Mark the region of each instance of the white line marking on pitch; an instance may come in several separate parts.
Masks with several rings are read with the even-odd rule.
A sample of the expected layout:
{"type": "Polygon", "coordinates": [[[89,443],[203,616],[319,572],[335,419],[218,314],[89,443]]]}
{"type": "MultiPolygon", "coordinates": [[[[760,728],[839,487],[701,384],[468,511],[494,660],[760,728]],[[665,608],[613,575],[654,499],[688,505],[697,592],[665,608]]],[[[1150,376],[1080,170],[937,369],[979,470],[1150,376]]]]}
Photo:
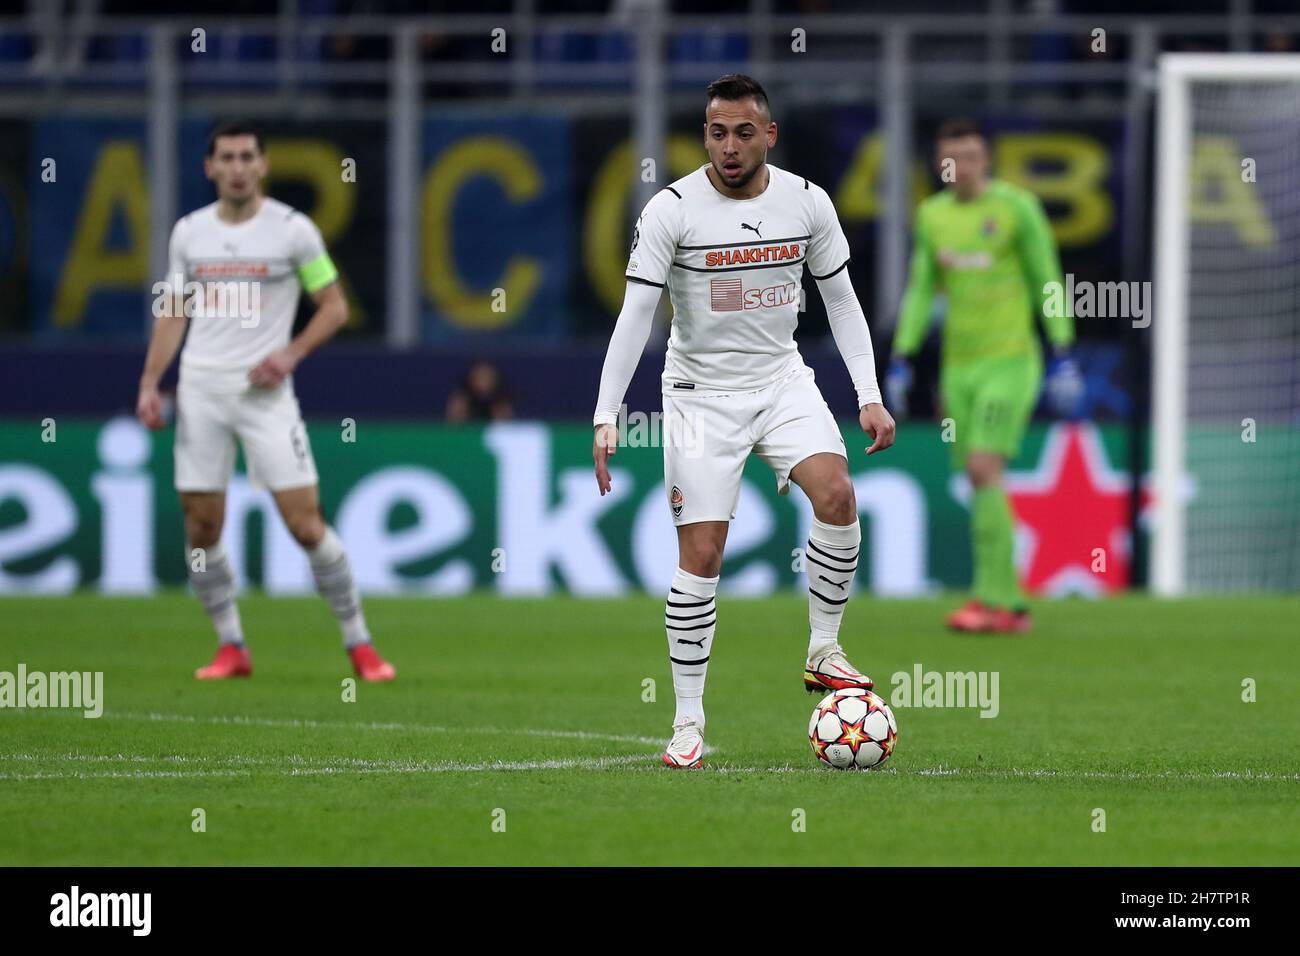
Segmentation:
{"type": "MultiPolygon", "coordinates": [[[[272,758],[235,754],[216,755],[60,754],[0,753],[0,761],[26,763],[45,761],[91,764],[132,763],[157,763],[195,766],[176,770],[145,770],[91,772],[83,770],[0,773],[0,780],[71,779],[131,779],[248,776],[257,771],[245,768],[254,767],[291,776],[358,774],[410,774],[565,769],[600,769],[617,766],[644,764],[644,771],[660,772],[653,754],[640,754],[524,761],[438,762],[375,759],[335,756],[310,757],[293,754],[272,758]]],[[[902,776],[1079,780],[1116,780],[1135,781],[1169,779],[1281,782],[1300,782],[1300,774],[1277,774],[1250,770],[1236,771],[1158,771],[1149,773],[1117,771],[1058,771],[1043,769],[938,767],[921,768],[889,767],[872,771],[877,776],[902,776]]],[[[743,773],[825,774],[831,771],[815,765],[805,766],[782,765],[765,767],[732,766],[725,764],[707,765],[705,770],[720,774],[743,773]]]]}
{"type": "MultiPolygon", "coordinates": [[[[327,775],[358,773],[381,774],[418,774],[565,769],[598,769],[652,760],[654,755],[635,754],[602,757],[525,761],[497,761],[476,763],[362,760],[358,758],[338,760],[311,767],[306,758],[292,756],[283,761],[261,759],[256,761],[259,766],[277,765],[286,776],[327,775]]],[[[0,780],[193,778],[225,776],[250,776],[254,771],[233,768],[221,770],[145,770],[96,772],[76,771],[48,771],[29,773],[0,773],[0,780]]],[[[152,759],[136,755],[103,756],[104,761],[135,761],[152,759]]],[[[95,760],[97,755],[74,755],[64,757],[95,760]]],[[[16,755],[24,760],[51,759],[32,755],[16,755]]],[[[14,759],[15,755],[0,755],[0,759],[14,759]]],[[[177,758],[156,758],[162,760],[177,758]]]]}
{"type": "Polygon", "coordinates": [[[464,728],[391,722],[364,722],[358,723],[290,718],[264,718],[237,716],[204,716],[150,713],[146,714],[105,711],[106,718],[166,722],[201,723],[307,729],[375,730],[445,734],[449,733],[500,734],[583,740],[595,740],[619,743],[637,743],[657,747],[663,745],[663,739],[643,736],[601,734],[592,732],[521,728],[504,729],[488,727],[464,728]]]}

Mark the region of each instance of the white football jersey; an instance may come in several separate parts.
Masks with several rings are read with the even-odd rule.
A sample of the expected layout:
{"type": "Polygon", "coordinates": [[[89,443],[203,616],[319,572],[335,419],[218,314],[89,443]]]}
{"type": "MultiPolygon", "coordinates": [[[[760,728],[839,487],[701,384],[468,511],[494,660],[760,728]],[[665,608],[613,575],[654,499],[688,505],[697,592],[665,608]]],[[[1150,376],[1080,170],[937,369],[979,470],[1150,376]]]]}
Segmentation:
{"type": "Polygon", "coordinates": [[[181,376],[220,389],[241,390],[248,387],[247,373],[271,353],[289,344],[302,288],[314,292],[338,278],[318,229],[306,215],[275,199],[264,197],[258,211],[248,220],[232,224],[219,219],[215,202],[179,219],[170,238],[168,282],[199,283],[204,287],[203,300],[193,303],[187,338],[181,354],[181,376]]]}
{"type": "Polygon", "coordinates": [[[804,363],[793,338],[798,321],[804,264],[815,279],[825,279],[847,266],[850,250],[827,192],[805,179],[767,163],[770,176],[765,192],[749,200],[735,200],[722,195],[707,178],[707,164],[651,197],[636,224],[626,275],[629,280],[669,288],[673,315],[662,382],[664,391],[692,387],[703,390],[749,390],[761,388],[804,363]]]}

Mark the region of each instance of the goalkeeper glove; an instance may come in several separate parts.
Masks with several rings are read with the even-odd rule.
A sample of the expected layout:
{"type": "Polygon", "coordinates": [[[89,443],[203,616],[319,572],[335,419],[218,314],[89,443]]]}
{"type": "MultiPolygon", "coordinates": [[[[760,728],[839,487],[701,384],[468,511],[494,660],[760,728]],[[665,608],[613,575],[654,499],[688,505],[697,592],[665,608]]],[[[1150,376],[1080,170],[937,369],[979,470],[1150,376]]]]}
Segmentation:
{"type": "Polygon", "coordinates": [[[1066,350],[1060,350],[1049,364],[1045,377],[1044,390],[1050,406],[1058,416],[1068,419],[1076,417],[1085,393],[1085,383],[1077,362],[1066,350]]]}
{"type": "Polygon", "coordinates": [[[913,383],[913,371],[909,360],[897,355],[892,360],[885,377],[885,394],[888,408],[894,416],[901,418],[907,416],[908,394],[913,383]]]}

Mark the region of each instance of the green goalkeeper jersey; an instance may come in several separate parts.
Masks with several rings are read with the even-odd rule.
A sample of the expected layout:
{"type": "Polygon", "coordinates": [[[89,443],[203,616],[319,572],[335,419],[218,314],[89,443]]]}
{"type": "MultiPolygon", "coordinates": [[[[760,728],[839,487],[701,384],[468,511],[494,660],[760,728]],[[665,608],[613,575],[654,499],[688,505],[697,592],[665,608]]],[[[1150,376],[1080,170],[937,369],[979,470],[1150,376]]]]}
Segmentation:
{"type": "Polygon", "coordinates": [[[979,197],[964,202],[950,188],[925,199],[918,208],[908,288],[904,296],[894,346],[895,355],[910,356],[919,349],[927,334],[935,290],[946,294],[947,311],[943,336],[943,361],[947,364],[1036,353],[1038,346],[1034,325],[1036,316],[1042,315],[1049,340],[1056,347],[1068,346],[1073,341],[1073,324],[1068,306],[1061,315],[1045,314],[1043,286],[1062,280],[1057,251],[1047,218],[1036,196],[1022,188],[994,178],[979,197]]]}

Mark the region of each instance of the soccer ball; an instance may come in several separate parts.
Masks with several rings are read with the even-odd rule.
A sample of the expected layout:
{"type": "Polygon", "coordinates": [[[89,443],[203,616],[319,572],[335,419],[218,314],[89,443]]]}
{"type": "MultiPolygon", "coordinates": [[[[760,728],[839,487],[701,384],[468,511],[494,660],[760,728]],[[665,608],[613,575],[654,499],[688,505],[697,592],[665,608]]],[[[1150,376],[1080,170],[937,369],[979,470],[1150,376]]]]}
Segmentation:
{"type": "Polygon", "coordinates": [[[814,753],[823,764],[839,769],[868,769],[882,764],[892,753],[897,739],[897,724],[892,712],[882,699],[870,691],[858,687],[834,691],[825,697],[812,714],[809,726],[809,738],[814,753]]]}

